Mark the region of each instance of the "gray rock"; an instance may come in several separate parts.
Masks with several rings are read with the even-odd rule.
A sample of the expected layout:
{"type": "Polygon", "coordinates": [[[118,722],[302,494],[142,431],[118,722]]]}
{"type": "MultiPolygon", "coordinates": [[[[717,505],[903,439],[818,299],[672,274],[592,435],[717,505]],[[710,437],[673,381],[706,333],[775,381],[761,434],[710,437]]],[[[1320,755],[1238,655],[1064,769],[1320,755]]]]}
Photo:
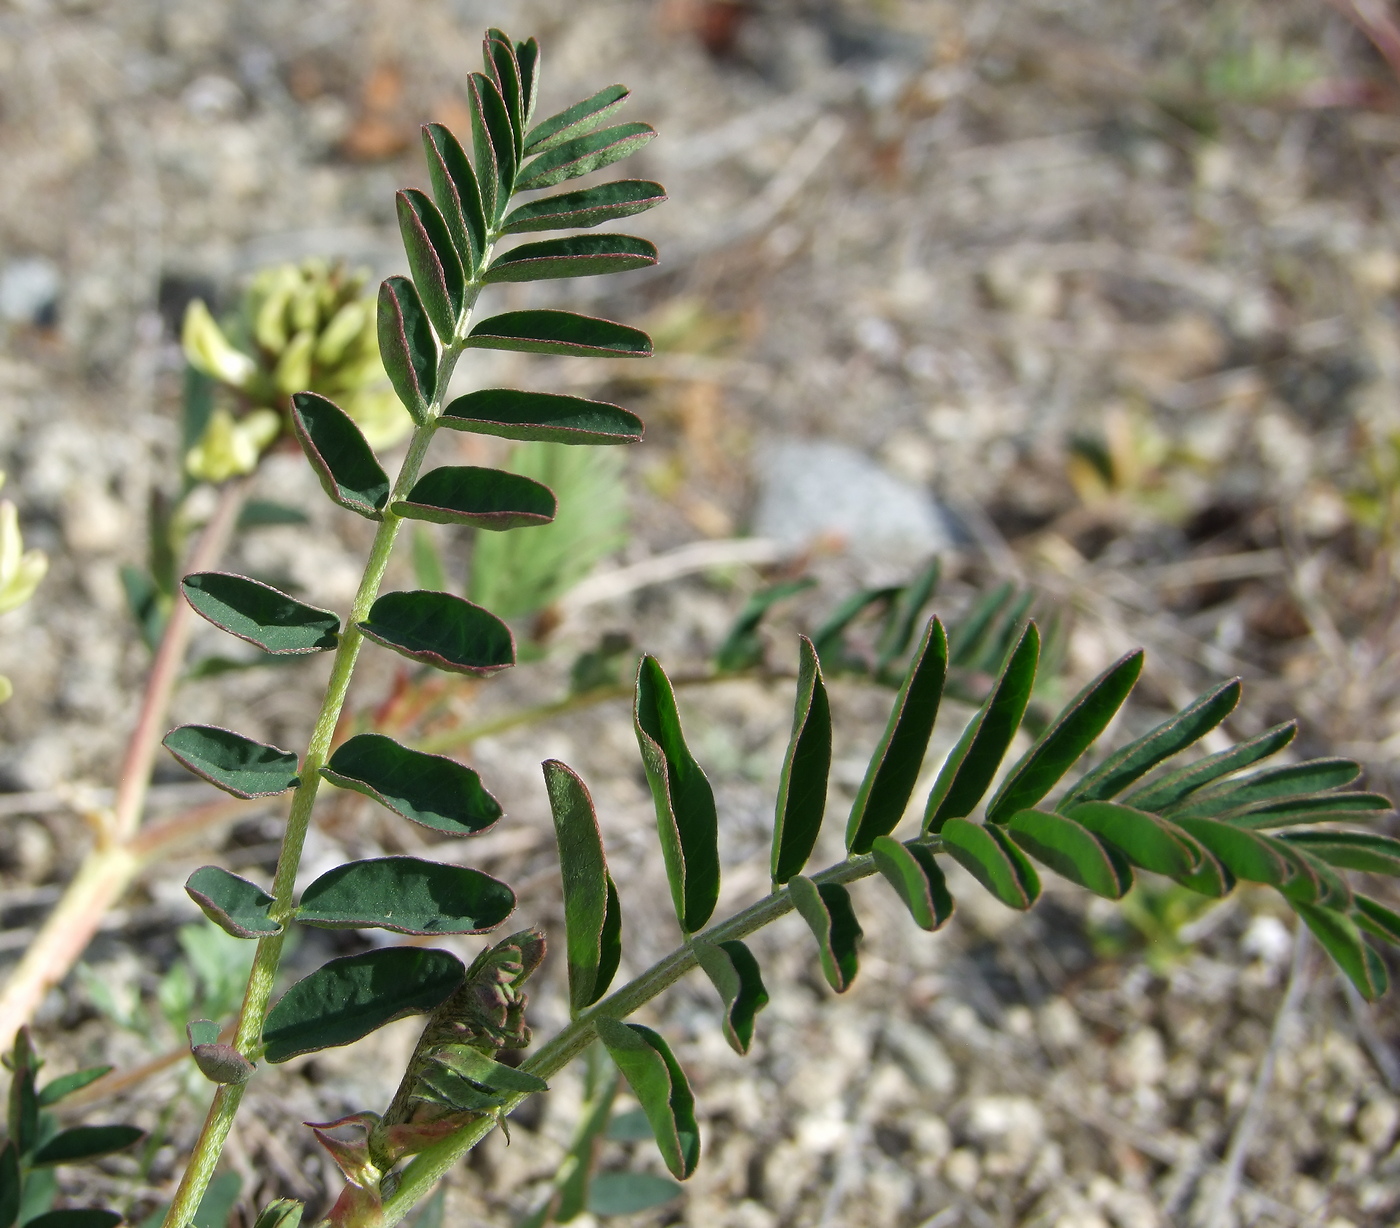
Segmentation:
{"type": "Polygon", "coordinates": [[[61,285],[60,273],[53,263],[41,257],[23,257],[8,261],[0,272],[0,317],[9,323],[22,324],[48,325],[52,324],[61,285]]]}
{"type": "Polygon", "coordinates": [[[759,495],[752,532],[791,545],[804,545],[820,537],[840,537],[850,552],[885,557],[925,556],[954,548],[954,535],[947,516],[930,493],[900,479],[861,452],[836,442],[781,439],[759,449],[757,460],[759,495]]]}

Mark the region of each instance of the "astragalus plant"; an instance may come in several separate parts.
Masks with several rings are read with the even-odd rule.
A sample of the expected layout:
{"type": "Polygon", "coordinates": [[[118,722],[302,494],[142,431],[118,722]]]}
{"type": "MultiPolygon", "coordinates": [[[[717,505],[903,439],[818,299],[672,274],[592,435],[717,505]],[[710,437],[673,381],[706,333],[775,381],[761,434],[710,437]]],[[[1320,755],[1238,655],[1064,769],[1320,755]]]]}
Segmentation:
{"type": "MultiPolygon", "coordinates": [[[[485,70],[468,79],[472,127],[464,142],[439,124],[422,131],[433,193],[400,191],[397,206],[411,277],[389,277],[379,289],[377,327],[383,364],[414,425],[404,462],[392,480],[345,409],[317,392],[292,397],[293,427],[330,500],[378,525],[356,598],[347,613],[317,609],[251,579],[212,571],[184,576],[183,595],[204,618],[273,654],[334,653],[329,682],[308,746],[298,755],[213,726],[180,726],[164,742],[187,767],[241,798],[294,793],[274,879],[259,885],[209,865],[192,874],[187,889],[214,923],[258,946],[232,1043],[220,1041],[218,1021],[191,1021],[193,1058],[218,1088],[165,1224],[188,1226],[219,1160],[248,1081],[297,1055],[351,1043],[407,1014],[427,1019],[392,1100],[315,1129],[347,1178],[327,1221],[342,1228],[396,1225],[483,1136],[599,1040],[639,1100],[669,1170],[684,1180],[701,1160],[690,1084],[663,1036],[627,1018],[697,966],[715,985],[728,1044],[746,1053],[768,993],[745,937],[791,911],[804,919],[824,978],[838,994],[856,978],[861,931],[849,885],[878,874],[924,930],[939,930],[955,909],[941,866],[952,858],[1008,908],[1034,907],[1043,867],[1111,900],[1121,897],[1143,870],[1217,898],[1245,881],[1275,888],[1368,999],[1385,991],[1386,973],[1370,942],[1400,942],[1400,917],[1351,888],[1344,871],[1400,874],[1400,842],[1352,828],[1390,810],[1386,798],[1353,788],[1359,765],[1332,758],[1258,769],[1295,736],[1291,722],[1209,756],[1181,760],[1238,705],[1239,681],[1224,682],[1142,737],[1102,754],[1094,748],[1139,679],[1142,653],[1125,655],[1074,697],[1009,768],[1001,767],[1026,712],[1042,651],[1034,621],[1014,626],[984,699],[937,773],[917,824],[902,832],[949,677],[950,646],[942,624],[912,600],[882,654],[881,670],[897,684],[892,710],[845,823],[846,857],[821,871],[808,869],[826,809],[834,734],[818,646],[802,639],[791,734],[775,806],[768,893],[719,920],[718,810],[708,778],[686,744],[674,690],[659,660],[644,655],[636,675],[633,718],[681,940],[671,953],[617,989],[627,895],[661,886],[612,880],[602,832],[586,783],[561,761],[542,765],[559,847],[566,932],[549,940],[567,967],[571,1023],[533,1047],[524,989],[546,954],[546,935],[525,924],[466,965],[450,952],[414,942],[335,959],[278,993],[282,949],[292,927],[375,928],[421,937],[486,933],[504,925],[516,906],[511,886],[472,868],[397,855],[343,864],[293,891],[315,799],[323,784],[364,793],[405,820],[465,839],[497,823],[502,811],[475,770],[371,732],[334,743],[352,672],[365,641],[437,669],[484,677],[515,664],[513,634],[494,612],[444,591],[379,591],[402,523],[416,519],[522,533],[555,517],[555,495],[533,478],[481,467],[424,467],[440,429],[585,446],[636,443],[643,423],[624,408],[574,397],[493,387],[446,400],[456,363],[473,349],[644,358],[651,341],[634,327],[560,310],[516,310],[475,322],[472,309],[486,285],[627,271],[656,263],[650,242],[594,228],[664,201],[659,184],[627,179],[516,201],[517,193],[553,188],[622,159],[655,136],[645,123],[609,123],[628,91],[616,85],[536,124],[539,49],[491,30],[485,42],[485,70]],[[555,229],[582,232],[499,247],[502,240],[555,229]]],[[[295,1225],[302,1208],[285,1200],[263,1209],[259,1228],[295,1225]]]]}

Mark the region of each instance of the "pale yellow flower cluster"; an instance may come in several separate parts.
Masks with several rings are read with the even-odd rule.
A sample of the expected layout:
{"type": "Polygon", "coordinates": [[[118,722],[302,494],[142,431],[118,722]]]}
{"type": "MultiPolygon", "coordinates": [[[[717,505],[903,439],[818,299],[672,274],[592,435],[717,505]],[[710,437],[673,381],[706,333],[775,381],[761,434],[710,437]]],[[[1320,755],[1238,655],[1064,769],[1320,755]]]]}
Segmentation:
{"type": "MultiPolygon", "coordinates": [[[[0,614],[16,609],[30,599],[48,569],[48,558],[43,551],[36,549],[25,550],[19,526],[16,506],[10,500],[0,500],[0,614]]],[[[13,688],[8,678],[0,674],[0,703],[10,698],[13,688]]],[[[4,486],[4,474],[0,471],[0,486],[4,486]]]]}

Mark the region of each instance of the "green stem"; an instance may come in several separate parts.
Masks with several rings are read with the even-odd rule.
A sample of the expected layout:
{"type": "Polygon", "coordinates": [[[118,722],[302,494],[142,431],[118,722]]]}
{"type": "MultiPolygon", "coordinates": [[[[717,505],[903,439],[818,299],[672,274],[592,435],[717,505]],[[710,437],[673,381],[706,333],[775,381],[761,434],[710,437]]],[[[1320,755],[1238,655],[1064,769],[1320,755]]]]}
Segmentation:
{"type": "MultiPolygon", "coordinates": [[[[669,988],[698,965],[691,942],[698,940],[715,943],[744,938],[794,909],[789,891],[784,887],[696,936],[583,1013],[521,1065],[521,1069],[548,1080],[586,1050],[595,1037],[594,1024],[598,1017],[625,1018],[669,988]]],[[[376,1228],[394,1228],[418,1202],[429,1195],[437,1182],[499,1123],[496,1116],[482,1116],[449,1137],[427,1147],[405,1167],[392,1194],[383,1203],[383,1218],[376,1228]]],[[[813,876],[816,883],[844,884],[864,879],[877,871],[872,855],[854,856],[813,876]]],[[[498,1116],[503,1118],[530,1094],[512,1095],[498,1116]]],[[[936,851],[940,844],[935,837],[930,844],[936,851]]]]}
{"type": "MultiPolygon", "coordinates": [[[[394,502],[403,498],[415,483],[435,430],[455,365],[462,352],[467,324],[481,288],[479,280],[469,285],[467,301],[453,342],[444,348],[438,367],[435,395],[424,422],[416,426],[391,494],[387,499],[354,602],[339,641],[326,690],[300,770],[274,876],[271,916],[285,925],[294,912],[293,889],[321,777],[342,712],[363,638],[358,625],[367,618],[383,580],[402,518],[391,511],[394,502]]],[[[219,1160],[243,1095],[243,1084],[219,1087],[162,1228],[186,1228],[192,1221],[219,1160]]],[[[285,931],[259,941],[245,992],[234,1045],[249,1060],[257,1058],[284,945],[285,931]]]]}

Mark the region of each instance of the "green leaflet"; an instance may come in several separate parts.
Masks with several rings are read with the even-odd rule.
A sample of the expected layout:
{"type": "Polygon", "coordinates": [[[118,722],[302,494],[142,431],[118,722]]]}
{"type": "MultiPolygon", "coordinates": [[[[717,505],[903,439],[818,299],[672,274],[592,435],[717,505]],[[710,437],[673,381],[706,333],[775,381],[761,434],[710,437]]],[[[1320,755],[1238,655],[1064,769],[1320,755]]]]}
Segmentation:
{"type": "Polygon", "coordinates": [[[399,224],[413,282],[418,292],[424,309],[440,340],[445,344],[452,341],[465,303],[466,280],[460,256],[443,215],[427,195],[415,189],[406,189],[397,193],[396,204],[399,224]]]}
{"type": "Polygon", "coordinates": [[[479,675],[495,673],[515,664],[515,642],[508,626],[484,608],[447,593],[417,590],[388,593],[374,602],[367,619],[358,626],[368,638],[407,657],[449,672],[479,675]]]}
{"type": "Polygon", "coordinates": [[[863,611],[876,604],[893,602],[903,590],[897,586],[858,591],[842,601],[813,634],[812,640],[825,671],[833,673],[852,668],[863,668],[863,662],[848,649],[845,640],[845,632],[849,626],[863,611]]]}
{"type": "MultiPolygon", "coordinates": [[[[7,1141],[0,1149],[0,1228],[11,1228],[18,1217],[21,1205],[22,1182],[19,1165],[18,1150],[15,1141],[7,1141]]],[[[115,1222],[120,1222],[119,1216],[115,1222]]]]}
{"type": "Polygon", "coordinates": [[[441,426],[517,440],[578,444],[626,444],[640,441],[643,434],[643,422],[634,414],[617,406],[570,396],[503,389],[485,389],[456,398],[447,406],[439,420],[441,426]]]}
{"type": "Polygon", "coordinates": [[[950,664],[963,669],[986,673],[995,673],[1000,669],[1016,638],[1019,626],[1034,604],[1034,591],[1020,592],[1009,582],[1000,586],[977,603],[950,633],[950,664]]]}
{"type": "Polygon", "coordinates": [[[1186,832],[1167,821],[1128,806],[1110,802],[1091,802],[1078,805],[1068,810],[1068,817],[1086,828],[1142,868],[1179,880],[1196,871],[1207,854],[1186,832]]]}
{"type": "Polygon", "coordinates": [[[358,427],[348,415],[331,401],[314,393],[304,392],[292,396],[292,422],[295,433],[323,488],[332,501],[367,518],[377,520],[390,492],[390,481],[358,427]]]}
{"type": "Polygon", "coordinates": [[[661,184],[644,180],[620,180],[580,190],[537,199],[521,205],[507,215],[502,229],[505,234],[561,229],[586,228],[640,213],[664,202],[668,198],[661,184]]]}
{"type": "Polygon", "coordinates": [[[549,759],[543,766],[558,845],[563,888],[570,1004],[574,1015],[603,997],[619,964],[621,919],[616,890],[608,871],[601,836],[591,797],[582,780],[564,763],[549,759]]]}
{"type": "Polygon", "coordinates": [[[441,467],[429,471],[417,481],[404,500],[393,502],[392,509],[398,516],[447,524],[462,524],[495,531],[546,524],[553,520],[557,509],[555,497],[547,486],[520,475],[501,470],[478,467],[441,467]]]}
{"type": "Polygon", "coordinates": [[[1361,765],[1349,759],[1332,758],[1307,761],[1267,770],[1200,789],[1188,799],[1164,810],[1165,816],[1215,817],[1244,808],[1295,797],[1301,794],[1315,794],[1335,790],[1353,782],[1361,773],[1361,765]]]}
{"type": "Polygon", "coordinates": [[[750,596],[715,654],[714,667],[719,672],[741,671],[760,665],[764,657],[764,643],[757,633],[761,621],[773,606],[790,597],[814,586],[816,582],[812,577],[781,582],[764,587],[750,596]]]}
{"type": "Polygon", "coordinates": [[[1354,898],[1352,917],[1355,923],[1370,933],[1388,943],[1400,945],[1400,915],[1367,897],[1356,894],[1354,898]]]}
{"type": "Polygon", "coordinates": [[[979,825],[960,818],[952,818],[945,823],[940,833],[943,849],[966,869],[990,892],[1006,905],[1019,910],[1028,909],[1040,895],[1040,882],[1034,868],[998,825],[979,825]]]}
{"type": "Polygon", "coordinates": [[[1138,650],[1124,656],[1085,687],[1064,709],[1011,770],[986,808],[988,821],[1003,822],[1017,811],[1033,807],[1044,798],[1065,773],[1096,740],[1119,710],[1141,674],[1144,653],[1138,650]]]}
{"type": "Polygon", "coordinates": [[[654,1031],[641,1025],[629,1024],[604,1016],[597,1020],[595,1026],[598,1035],[644,1109],[663,1159],[671,1173],[680,1180],[688,1179],[698,1163],[700,1143],[692,1093],[685,1075],[664,1039],[654,1031]]]}
{"type": "Polygon", "coordinates": [[[299,1054],[349,1044],[397,1018],[434,1010],[463,983],[466,971],[460,960],[446,951],[414,947],[389,947],[335,959],[291,986],[270,1010],[263,1033],[266,1061],[281,1063],[299,1054]]]}
{"type": "Polygon", "coordinates": [[[1099,766],[1082,777],[1063,797],[1057,807],[1062,813],[1079,802],[1109,800],[1164,760],[1190,746],[1220,724],[1238,704],[1241,689],[1239,679],[1233,679],[1205,693],[1185,709],[1111,755],[1099,766]]]}
{"type": "Polygon", "coordinates": [[[1322,907],[1295,902],[1291,905],[1341,969],[1367,1001],[1373,1001],[1384,995],[1388,986],[1388,977],[1384,964],[1361,936],[1356,924],[1347,915],[1322,907]]]}
{"type": "Polygon", "coordinates": [[[607,128],[568,141],[536,156],[523,167],[516,183],[517,190],[532,190],[554,186],[564,181],[584,175],[618,161],[641,148],[656,136],[655,131],[645,123],[630,123],[607,128]]]}
{"type": "Polygon", "coordinates": [[[483,258],[488,228],[482,207],[480,191],[475,173],[455,136],[441,124],[430,123],[423,126],[422,135],[429,175],[435,201],[446,223],[466,274],[470,276],[483,258]]]}
{"type": "Polygon", "coordinates": [[[570,236],[521,245],[497,257],[483,277],[483,283],[522,282],[582,276],[602,275],[653,266],[657,263],[656,247],[648,241],[630,236],[614,234],[590,234],[570,236]]]}
{"type": "Polygon", "coordinates": [[[273,655],[292,655],[323,651],[337,646],[340,618],[332,612],[304,604],[268,585],[230,573],[204,572],[185,575],[181,587],[192,608],[211,623],[273,655]]]}
{"type": "Polygon", "coordinates": [[[921,843],[901,843],[886,835],[875,837],[871,849],[876,866],[909,910],[916,924],[928,931],[934,931],[941,927],[953,913],[954,902],[947,888],[944,876],[929,848],[921,843]]]}
{"type": "MultiPolygon", "coordinates": [[[[55,1078],[38,1090],[38,1104],[40,1108],[48,1107],[103,1077],[115,1068],[109,1066],[100,1066],[81,1070],[55,1078]]],[[[0,1214],[0,1222],[5,1217],[0,1214]]]]}
{"type": "Polygon", "coordinates": [[[135,1127],[123,1125],[103,1126],[76,1126],[60,1132],[39,1147],[32,1156],[30,1163],[34,1168],[81,1162],[128,1148],[145,1136],[145,1131],[135,1127]]]}
{"type": "Polygon", "coordinates": [[[1400,877],[1400,841],[1386,836],[1347,832],[1311,831],[1285,834],[1280,839],[1288,844],[1301,848],[1313,856],[1335,866],[1371,873],[1400,877]]]}
{"type": "Polygon", "coordinates": [[[587,1209],[595,1216],[603,1217],[634,1214],[660,1206],[675,1199],[683,1192],[683,1187],[667,1178],[648,1172],[619,1171],[598,1173],[592,1181],[587,1202],[587,1209]]]}
{"type": "Polygon", "coordinates": [[[909,584],[903,587],[891,607],[884,632],[881,639],[875,673],[883,675],[898,657],[906,651],[916,631],[919,617],[936,590],[941,576],[941,561],[936,555],[921,573],[909,584]]]}
{"type": "Polygon", "coordinates": [[[620,1079],[612,1065],[599,1052],[596,1066],[608,1066],[606,1077],[599,1074],[586,1082],[589,1091],[566,1158],[556,1171],[555,1188],[539,1212],[521,1223],[517,1228],[540,1228],[550,1222],[566,1223],[587,1208],[590,1188],[598,1151],[609,1124],[620,1079]]]}
{"type": "Polygon", "coordinates": [[[1179,818],[1176,823],[1212,853],[1229,872],[1237,878],[1281,888],[1290,876],[1290,869],[1282,857],[1271,848],[1267,842],[1250,831],[1208,818],[1179,818]]]}
{"type": "Polygon", "coordinates": [[[296,755],[218,727],[189,725],[176,728],[165,736],[163,743],[173,756],[191,771],[232,795],[247,799],[282,793],[298,784],[296,755]]]}
{"type": "Polygon", "coordinates": [[[482,786],[477,772],[447,757],[412,750],[381,734],[360,734],[349,739],[335,751],[320,774],[336,785],[366,794],[401,816],[443,834],[457,836],[474,834],[490,828],[503,814],[499,802],[482,786]]]}
{"type": "Polygon", "coordinates": [[[1323,905],[1347,911],[1351,906],[1350,892],[1340,877],[1335,875],[1326,864],[1271,836],[1260,834],[1259,838],[1285,863],[1286,877],[1279,890],[1289,901],[1323,905]]]}
{"type": "Polygon", "coordinates": [[[1133,876],[1127,862],[1086,828],[1063,815],[1029,809],[1015,812],[1005,823],[1007,833],[1021,848],[1062,876],[1106,898],[1118,899],[1132,886],[1133,876]]]}
{"type": "Polygon", "coordinates": [[[469,1045],[448,1045],[436,1052],[435,1059],[453,1072],[487,1089],[498,1092],[533,1094],[549,1090],[547,1082],[534,1074],[501,1063],[469,1045]]]}
{"type": "Polygon", "coordinates": [[[654,800],[662,849],[678,921],[687,934],[701,930],[712,914],[719,892],[718,822],[711,785],[685,744],[672,686],[656,658],[646,655],[640,662],[635,686],[634,725],[647,777],[654,800]]]}
{"type": "Polygon", "coordinates": [[[485,214],[491,222],[499,217],[516,185],[517,163],[514,134],[507,108],[494,81],[480,73],[471,73],[468,84],[469,102],[476,170],[485,214]]]}
{"type": "Polygon", "coordinates": [[[542,153],[593,130],[607,117],[623,105],[631,93],[625,85],[615,84],[601,90],[592,96],[542,121],[525,136],[523,151],[527,154],[542,153]]]}
{"type": "Polygon", "coordinates": [[[400,400],[420,425],[426,422],[429,407],[436,393],[438,350],[430,321],[412,281],[400,276],[392,276],[380,284],[377,312],[377,327],[381,358],[392,385],[400,400]]]}
{"type": "Polygon", "coordinates": [[[1039,634],[1034,622],[1026,626],[985,703],[962,734],[935,781],[926,806],[923,828],[925,834],[939,832],[948,819],[966,816],[975,808],[991,781],[1020,724],[1033,687],[1039,652],[1039,634]]]}
{"type": "Polygon", "coordinates": [[[208,918],[230,935],[240,938],[258,938],[281,932],[283,926],[269,917],[274,898],[255,884],[217,866],[205,866],[196,870],[186,882],[186,891],[208,918]]]}
{"type": "Polygon", "coordinates": [[[858,944],[862,936],[862,931],[854,912],[847,889],[840,884],[826,883],[818,884],[805,876],[797,875],[788,882],[787,889],[796,910],[808,924],[817,942],[821,966],[826,980],[835,992],[841,993],[850,987],[858,971],[858,944]]]}
{"type": "Polygon", "coordinates": [[[522,148],[528,139],[528,127],[533,117],[537,96],[539,49],[536,39],[532,37],[527,40],[515,44],[516,60],[520,75],[520,82],[523,105],[522,148]]]}
{"type": "Polygon", "coordinates": [[[1336,821],[1356,821],[1392,811],[1394,805],[1383,795],[1365,792],[1328,792],[1266,801],[1223,812],[1219,818],[1233,826],[1249,829],[1258,829],[1336,821]]]}
{"type": "Polygon", "coordinates": [[[875,837],[888,834],[899,823],[915,787],[939,708],[947,669],[947,640],[942,623],[936,618],[929,621],[894,703],[884,733],[873,754],[848,819],[846,837],[847,851],[854,854],[868,853],[875,837]]]}
{"type": "Polygon", "coordinates": [[[484,933],[498,926],[515,910],[516,897],[508,885],[476,869],[404,856],[392,856],[351,862],[333,868],[306,888],[295,914],[297,922],[322,928],[375,928],[415,935],[484,933]]]}
{"type": "Polygon", "coordinates": [[[1159,813],[1184,799],[1197,790],[1227,775],[1268,757],[1289,744],[1297,733],[1297,721],[1290,721],[1276,726],[1247,741],[1160,776],[1123,797],[1124,804],[1143,810],[1159,813]]]}
{"type": "Polygon", "coordinates": [[[512,149],[514,159],[517,163],[523,150],[525,115],[519,64],[516,59],[515,51],[508,38],[500,30],[491,30],[484,41],[483,48],[486,71],[497,87],[508,113],[513,140],[512,149]]]}
{"type": "Polygon", "coordinates": [[[756,1015],[769,1001],[758,963],[745,944],[736,940],[714,944],[696,939],[692,947],[698,962],[720,995],[725,1007],[723,1030],[727,1042],[741,1056],[748,1053],[752,1041],[756,1015]]]}
{"type": "Polygon", "coordinates": [[[802,870],[815,847],[825,810],[832,745],[830,709],[817,654],[811,641],[802,635],[792,734],[785,756],[778,789],[770,872],[774,885],[785,883],[802,870]]]}
{"type": "Polygon", "coordinates": [[[652,348],[650,338],[642,331],[607,320],[564,311],[539,309],[509,312],[489,318],[473,327],[465,344],[469,348],[485,348],[569,356],[635,357],[651,356],[652,348]]]}

